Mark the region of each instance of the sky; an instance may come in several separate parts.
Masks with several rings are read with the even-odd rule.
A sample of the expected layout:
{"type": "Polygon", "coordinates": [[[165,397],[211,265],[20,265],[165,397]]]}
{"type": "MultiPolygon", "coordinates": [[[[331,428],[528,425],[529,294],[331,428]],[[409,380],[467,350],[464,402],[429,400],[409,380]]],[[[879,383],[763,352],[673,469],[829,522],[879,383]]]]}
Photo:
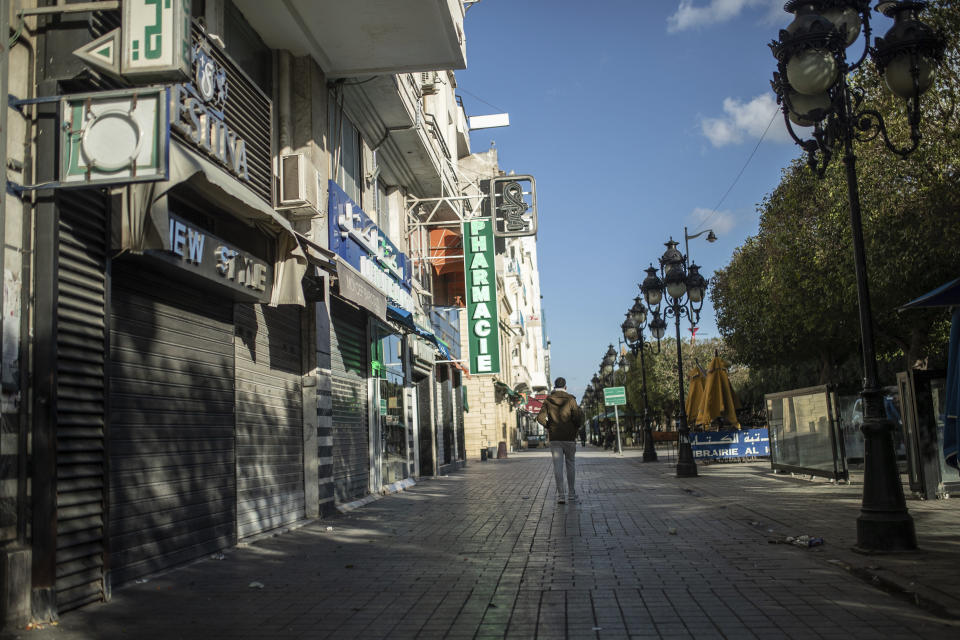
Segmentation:
{"type": "MultiPolygon", "coordinates": [[[[457,83],[467,116],[509,112],[510,126],[471,131],[472,152],[483,152],[495,143],[501,170],[534,175],[537,187],[539,268],[547,333],[551,341],[551,376],[566,376],[569,391],[580,397],[610,343],[617,347],[621,325],[650,263],[656,263],[671,236],[684,250],[684,227],[689,235],[712,228],[719,240],[707,244],[705,234],[689,241],[689,253],[706,277],[728,264],[736,248],[757,231],[757,207],[779,182],[782,169],[801,152],[788,135],[769,83],[776,64],[767,44],[791,21],[780,0],[482,0],[468,9],[464,26],[467,44],[467,70],[457,71],[457,83]]],[[[709,298],[702,309],[697,339],[719,336],[709,298]]],[[[689,340],[688,321],[681,323],[682,336],[689,340]]]]}

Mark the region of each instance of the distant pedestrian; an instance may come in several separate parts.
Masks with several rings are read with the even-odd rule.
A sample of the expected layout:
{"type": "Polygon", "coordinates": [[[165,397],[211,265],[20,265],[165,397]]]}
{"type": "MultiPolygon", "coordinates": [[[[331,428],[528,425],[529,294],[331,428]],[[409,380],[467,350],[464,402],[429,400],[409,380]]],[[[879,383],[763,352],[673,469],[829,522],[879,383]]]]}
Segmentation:
{"type": "Polygon", "coordinates": [[[566,391],[566,380],[559,376],[555,381],[554,388],[544,401],[542,409],[537,418],[538,423],[546,427],[549,435],[549,442],[554,469],[558,503],[564,504],[568,496],[572,502],[577,500],[575,488],[575,463],[576,439],[583,420],[583,413],[578,404],[575,397],[566,391]],[[564,468],[566,472],[566,490],[564,484],[564,468]]]}
{"type": "Polygon", "coordinates": [[[581,426],[579,432],[579,437],[581,442],[581,446],[585,448],[586,442],[586,428],[585,426],[581,426]]]}
{"type": "Polygon", "coordinates": [[[612,421],[608,418],[605,418],[603,423],[604,425],[604,450],[614,449],[615,439],[615,435],[612,421]]]}

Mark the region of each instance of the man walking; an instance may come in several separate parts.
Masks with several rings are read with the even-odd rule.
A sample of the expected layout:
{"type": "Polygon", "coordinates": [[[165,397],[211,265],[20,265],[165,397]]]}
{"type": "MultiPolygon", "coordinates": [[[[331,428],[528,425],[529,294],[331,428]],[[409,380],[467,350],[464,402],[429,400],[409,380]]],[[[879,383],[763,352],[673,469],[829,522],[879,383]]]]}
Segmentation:
{"type": "Polygon", "coordinates": [[[571,501],[577,501],[575,487],[575,464],[576,438],[583,419],[583,413],[578,404],[575,397],[566,391],[566,380],[562,377],[557,377],[554,388],[545,400],[542,408],[537,417],[537,422],[546,427],[549,435],[549,442],[554,469],[557,493],[557,503],[565,504],[568,495],[571,501]],[[566,471],[566,484],[568,491],[564,488],[564,467],[566,471]]]}

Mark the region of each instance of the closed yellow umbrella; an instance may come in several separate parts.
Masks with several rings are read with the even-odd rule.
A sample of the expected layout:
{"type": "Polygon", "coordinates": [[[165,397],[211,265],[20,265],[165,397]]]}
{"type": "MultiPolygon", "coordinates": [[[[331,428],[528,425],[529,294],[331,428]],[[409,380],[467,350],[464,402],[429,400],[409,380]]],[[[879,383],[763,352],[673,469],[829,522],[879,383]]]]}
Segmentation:
{"type": "Polygon", "coordinates": [[[726,363],[716,354],[709,366],[704,386],[703,396],[697,417],[697,423],[709,424],[718,417],[723,417],[735,428],[740,428],[736,413],[740,405],[730,384],[726,363]]]}
{"type": "Polygon", "coordinates": [[[688,419],[688,423],[691,427],[697,423],[697,418],[704,394],[704,385],[705,373],[698,364],[688,375],[690,382],[685,404],[685,409],[688,419]]]}

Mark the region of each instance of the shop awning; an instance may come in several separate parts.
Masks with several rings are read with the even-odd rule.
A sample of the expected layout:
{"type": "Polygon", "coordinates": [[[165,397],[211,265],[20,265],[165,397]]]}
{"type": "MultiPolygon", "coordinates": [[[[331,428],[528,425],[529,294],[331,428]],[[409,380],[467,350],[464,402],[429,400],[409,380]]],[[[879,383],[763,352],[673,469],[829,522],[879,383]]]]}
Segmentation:
{"type": "Polygon", "coordinates": [[[127,184],[122,190],[122,211],[119,244],[120,249],[138,253],[148,250],[169,250],[167,194],[172,188],[184,185],[191,185],[211,201],[237,218],[277,238],[277,254],[270,305],[291,304],[306,306],[301,281],[306,272],[307,258],[296,233],[286,219],[226,171],[214,163],[187,149],[175,141],[171,141],[169,151],[169,178],[165,181],[127,184]]]}
{"type": "Polygon", "coordinates": [[[417,327],[413,319],[413,314],[410,312],[398,307],[387,304],[386,309],[386,316],[387,318],[396,322],[413,333],[417,333],[417,327]]]}
{"type": "Polygon", "coordinates": [[[454,360],[448,348],[444,342],[440,339],[435,336],[433,342],[437,347],[443,357],[444,360],[450,361],[454,360]]]}
{"type": "Polygon", "coordinates": [[[453,357],[450,352],[448,345],[433,333],[417,325],[411,312],[405,310],[388,304],[386,307],[386,312],[387,318],[396,322],[413,333],[434,345],[441,354],[443,359],[452,364],[463,372],[469,377],[469,372],[457,361],[453,357]]]}
{"type": "Polygon", "coordinates": [[[495,388],[504,392],[508,397],[513,398],[520,398],[521,394],[512,389],[509,385],[495,380],[494,383],[495,388]]]}
{"type": "Polygon", "coordinates": [[[957,278],[907,303],[898,309],[903,310],[912,308],[933,307],[960,306],[960,278],[957,278]]]}
{"type": "Polygon", "coordinates": [[[336,273],[336,254],[332,251],[321,246],[308,238],[299,232],[295,232],[295,235],[306,256],[308,262],[320,268],[332,273],[336,273]]]}

